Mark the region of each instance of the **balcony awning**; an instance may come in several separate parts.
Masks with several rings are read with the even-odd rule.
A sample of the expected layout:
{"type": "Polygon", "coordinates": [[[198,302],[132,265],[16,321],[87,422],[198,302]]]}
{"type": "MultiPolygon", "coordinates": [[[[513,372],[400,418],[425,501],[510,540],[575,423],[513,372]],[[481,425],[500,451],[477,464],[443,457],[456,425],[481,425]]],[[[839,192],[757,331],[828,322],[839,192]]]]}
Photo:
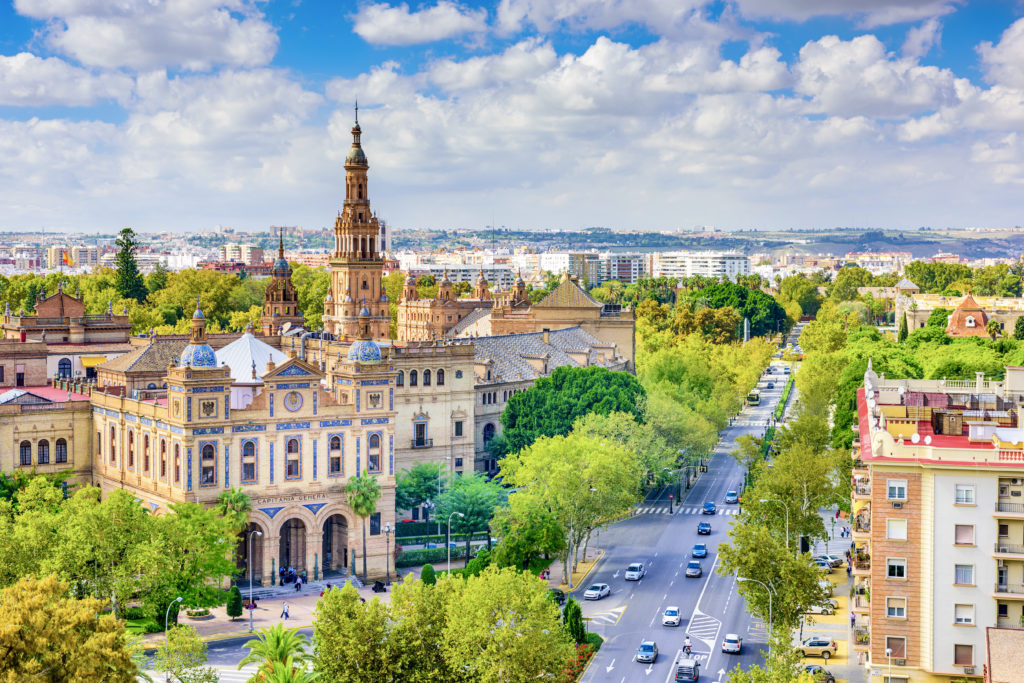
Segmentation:
{"type": "Polygon", "coordinates": [[[95,367],[107,361],[107,358],[104,356],[82,356],[80,359],[82,366],[88,368],[95,367]]]}

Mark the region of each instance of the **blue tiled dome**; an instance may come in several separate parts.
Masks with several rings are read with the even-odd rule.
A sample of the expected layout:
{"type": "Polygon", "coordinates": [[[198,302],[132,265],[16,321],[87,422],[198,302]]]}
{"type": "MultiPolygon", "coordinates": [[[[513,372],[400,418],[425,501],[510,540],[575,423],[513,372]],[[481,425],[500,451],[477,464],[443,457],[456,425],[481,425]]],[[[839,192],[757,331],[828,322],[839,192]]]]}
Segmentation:
{"type": "Polygon", "coordinates": [[[352,147],[350,150],[346,158],[346,163],[353,164],[366,164],[367,160],[366,156],[361,147],[352,147]]]}
{"type": "Polygon", "coordinates": [[[378,363],[382,361],[382,355],[381,350],[378,344],[370,340],[360,340],[353,343],[348,350],[347,361],[357,361],[363,363],[378,363]]]}
{"type": "Polygon", "coordinates": [[[282,274],[287,274],[289,271],[289,266],[287,260],[283,258],[278,258],[280,259],[275,260],[272,268],[272,272],[282,274]]]}
{"type": "Polygon", "coordinates": [[[204,367],[217,367],[215,352],[209,344],[190,344],[184,348],[179,360],[179,366],[204,367]]]}
{"type": "Polygon", "coordinates": [[[364,305],[360,310],[358,315],[361,316],[369,316],[372,314],[371,313],[368,308],[364,305]]]}

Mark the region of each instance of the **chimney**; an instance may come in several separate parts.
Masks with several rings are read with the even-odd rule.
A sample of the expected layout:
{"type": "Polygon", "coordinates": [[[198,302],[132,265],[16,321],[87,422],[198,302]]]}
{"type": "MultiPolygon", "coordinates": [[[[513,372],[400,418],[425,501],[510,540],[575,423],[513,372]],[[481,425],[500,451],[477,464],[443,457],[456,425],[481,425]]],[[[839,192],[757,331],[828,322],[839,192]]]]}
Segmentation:
{"type": "Polygon", "coordinates": [[[545,345],[550,344],[550,328],[542,328],[542,340],[545,345]]]}
{"type": "Polygon", "coordinates": [[[976,371],[976,383],[975,388],[976,392],[981,393],[983,389],[984,379],[984,371],[976,371]]]}

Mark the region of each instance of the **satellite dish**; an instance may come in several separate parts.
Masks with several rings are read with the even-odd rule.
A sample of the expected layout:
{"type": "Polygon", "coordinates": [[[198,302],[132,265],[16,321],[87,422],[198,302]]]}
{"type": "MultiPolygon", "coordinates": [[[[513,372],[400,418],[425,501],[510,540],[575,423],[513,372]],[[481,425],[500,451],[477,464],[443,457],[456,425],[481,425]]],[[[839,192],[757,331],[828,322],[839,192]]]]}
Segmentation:
{"type": "Polygon", "coordinates": [[[924,441],[926,445],[930,445],[932,441],[932,439],[931,435],[929,435],[925,437],[924,441]]]}
{"type": "Polygon", "coordinates": [[[912,443],[916,444],[919,443],[920,439],[920,435],[916,432],[912,435],[911,439],[912,443]]]}

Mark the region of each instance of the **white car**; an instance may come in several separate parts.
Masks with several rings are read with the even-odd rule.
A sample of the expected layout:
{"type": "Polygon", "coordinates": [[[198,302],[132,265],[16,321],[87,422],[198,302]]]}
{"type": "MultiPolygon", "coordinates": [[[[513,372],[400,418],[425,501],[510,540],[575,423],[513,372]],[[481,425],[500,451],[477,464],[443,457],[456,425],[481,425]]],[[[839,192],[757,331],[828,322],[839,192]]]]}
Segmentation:
{"type": "Polygon", "coordinates": [[[679,626],[681,623],[681,618],[679,606],[670,606],[665,609],[663,616],[662,624],[666,626],[679,626]]]}
{"type": "Polygon", "coordinates": [[[597,600],[606,597],[610,595],[610,585],[603,583],[596,583],[588,587],[584,593],[584,599],[591,600],[597,600]]]}
{"type": "Polygon", "coordinates": [[[742,647],[742,639],[738,634],[729,633],[731,634],[726,634],[722,643],[722,652],[725,653],[740,654],[742,647]]]}
{"type": "Polygon", "coordinates": [[[625,580],[630,581],[637,581],[641,579],[645,576],[646,570],[644,564],[640,562],[636,562],[629,565],[625,573],[625,580]]]}

